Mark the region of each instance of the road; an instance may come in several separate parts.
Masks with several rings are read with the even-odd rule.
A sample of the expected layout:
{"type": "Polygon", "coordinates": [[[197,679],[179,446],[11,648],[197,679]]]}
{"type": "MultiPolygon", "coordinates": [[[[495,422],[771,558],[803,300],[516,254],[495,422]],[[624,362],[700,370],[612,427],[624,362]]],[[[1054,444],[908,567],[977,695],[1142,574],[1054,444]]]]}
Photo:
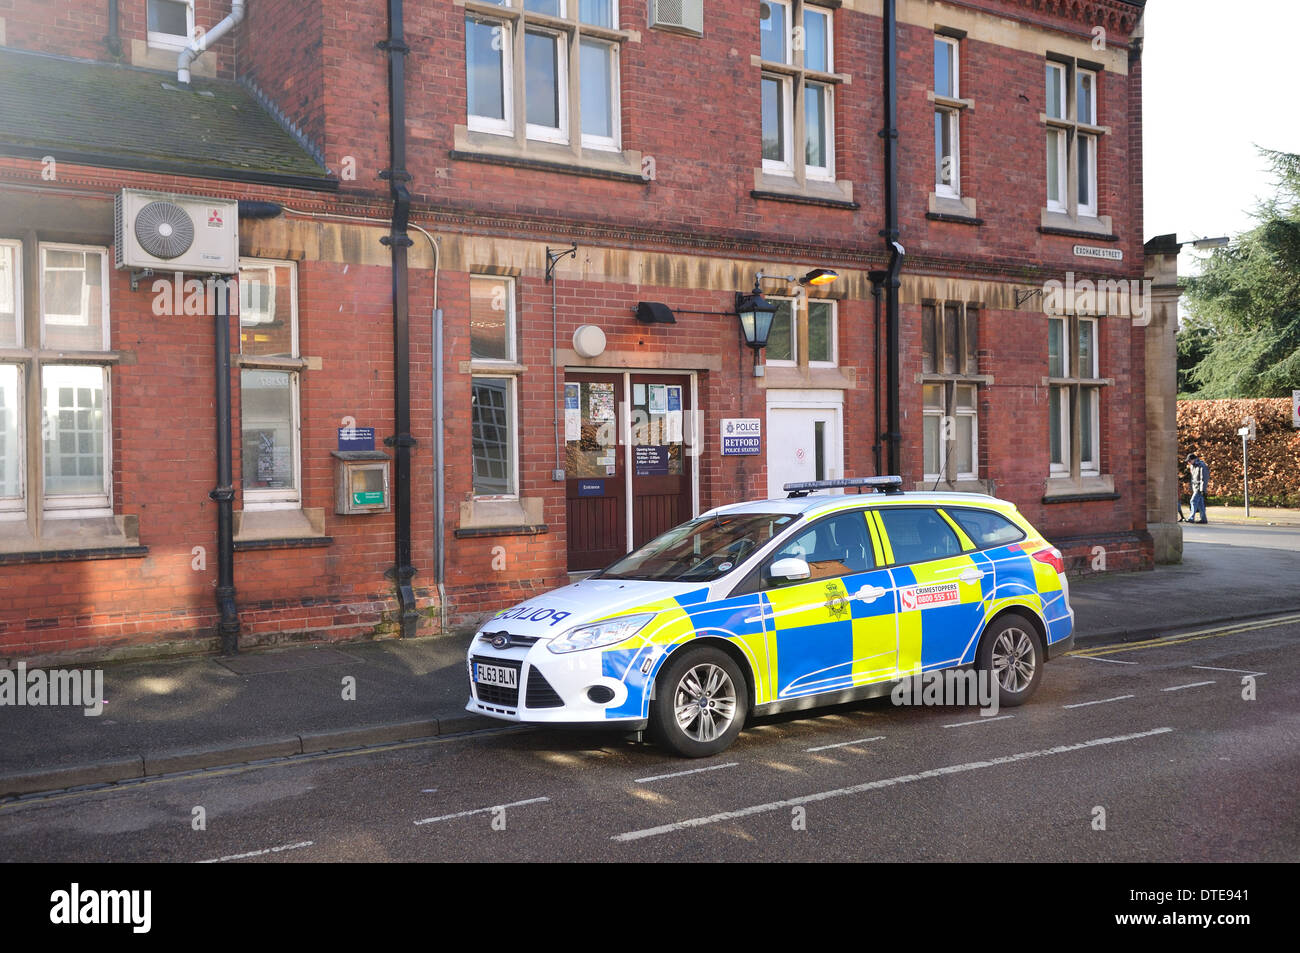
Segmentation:
{"type": "Polygon", "coordinates": [[[760,719],[723,756],[685,762],[611,734],[520,729],[293,759],[0,803],[0,855],[12,860],[315,861],[641,860],[1297,861],[1300,857],[1300,663],[1295,652],[1300,616],[1288,622],[1238,624],[1147,644],[1090,647],[1051,664],[1032,702],[985,718],[974,708],[896,708],[888,698],[804,716],[760,719]]]}

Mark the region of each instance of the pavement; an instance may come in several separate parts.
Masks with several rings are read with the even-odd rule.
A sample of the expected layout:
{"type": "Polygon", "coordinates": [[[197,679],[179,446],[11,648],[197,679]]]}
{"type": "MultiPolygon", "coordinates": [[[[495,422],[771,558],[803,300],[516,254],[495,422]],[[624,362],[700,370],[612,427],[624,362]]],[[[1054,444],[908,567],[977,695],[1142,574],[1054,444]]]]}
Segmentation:
{"type": "MultiPolygon", "coordinates": [[[[90,717],[81,708],[48,706],[0,707],[0,797],[10,797],[346,749],[506,727],[505,723],[468,714],[465,654],[471,632],[412,640],[307,646],[251,652],[232,657],[209,656],[102,664],[104,710],[90,717]]],[[[1206,526],[1185,526],[1184,562],[1150,571],[1071,578],[1071,603],[1076,613],[1076,642],[1081,645],[1131,641],[1300,610],[1300,526],[1241,526],[1214,519],[1206,526]]]]}

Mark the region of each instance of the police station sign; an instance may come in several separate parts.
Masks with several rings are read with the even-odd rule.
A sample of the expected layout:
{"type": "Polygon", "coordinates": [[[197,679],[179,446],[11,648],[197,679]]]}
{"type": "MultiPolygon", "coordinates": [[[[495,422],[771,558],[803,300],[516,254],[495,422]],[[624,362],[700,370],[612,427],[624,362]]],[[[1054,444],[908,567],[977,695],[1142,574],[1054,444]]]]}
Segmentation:
{"type": "Polygon", "coordinates": [[[761,420],[757,418],[727,418],[721,420],[722,455],[755,455],[761,453],[761,420]]]}

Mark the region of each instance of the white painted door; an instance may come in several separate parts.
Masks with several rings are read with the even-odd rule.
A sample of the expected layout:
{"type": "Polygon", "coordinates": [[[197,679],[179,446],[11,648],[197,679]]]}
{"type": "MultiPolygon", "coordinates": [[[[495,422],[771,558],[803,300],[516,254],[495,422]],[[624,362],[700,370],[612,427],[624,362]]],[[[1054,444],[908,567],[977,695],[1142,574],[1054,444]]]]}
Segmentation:
{"type": "Polygon", "coordinates": [[[784,483],[839,478],[843,476],[843,460],[841,408],[837,406],[784,406],[769,402],[767,425],[768,495],[775,498],[785,496],[784,483]]]}

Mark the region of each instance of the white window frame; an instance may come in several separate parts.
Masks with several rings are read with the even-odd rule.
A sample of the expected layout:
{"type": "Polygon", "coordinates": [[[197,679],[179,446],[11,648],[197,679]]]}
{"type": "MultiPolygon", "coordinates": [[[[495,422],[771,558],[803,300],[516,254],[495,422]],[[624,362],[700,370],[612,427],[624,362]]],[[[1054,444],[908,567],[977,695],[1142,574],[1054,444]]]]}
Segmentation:
{"type": "Polygon", "coordinates": [[[146,0],[145,21],[148,47],[158,49],[179,51],[186,48],[196,33],[195,5],[193,0],[169,0],[169,2],[180,2],[186,5],[187,36],[181,38],[179,35],[148,30],[148,9],[156,0],[146,0]]]}
{"type": "MultiPolygon", "coordinates": [[[[68,518],[112,515],[112,410],[111,363],[106,353],[103,361],[72,361],[54,358],[36,361],[36,391],[41,401],[36,409],[45,430],[44,409],[45,368],[87,364],[100,367],[104,375],[103,421],[103,469],[101,493],[70,495],[49,494],[44,487],[44,443],[42,439],[40,498],[42,511],[49,518],[68,518]]],[[[46,348],[46,327],[48,323],[60,327],[88,326],[88,314],[73,316],[59,314],[52,322],[46,312],[45,279],[47,252],[52,251],[66,251],[97,254],[100,258],[101,338],[98,347],[86,349],[86,352],[109,352],[111,335],[110,321],[109,248],[95,245],[50,242],[39,242],[37,246],[39,303],[39,340],[41,349],[46,348]]]]}
{"type": "MultiPolygon", "coordinates": [[[[526,121],[526,137],[531,140],[559,143],[569,143],[569,44],[567,34],[531,25],[524,30],[525,48],[528,36],[546,36],[553,42],[556,54],[556,95],[558,127],[546,126],[526,121]]],[[[523,73],[526,93],[527,87],[527,66],[525,61],[523,73]]],[[[527,115],[527,97],[525,96],[525,119],[527,115]]]]}
{"type": "MultiPolygon", "coordinates": [[[[1098,219],[1100,215],[1099,192],[1099,166],[1102,138],[1108,130],[1098,125],[1100,71],[1080,64],[1077,60],[1047,59],[1044,73],[1046,98],[1049,86],[1054,89],[1062,105],[1062,115],[1056,116],[1044,110],[1045,132],[1056,131],[1057,199],[1050,198],[1052,183],[1045,175],[1045,209],[1074,218],[1098,219]],[[1079,91],[1081,77],[1091,78],[1091,95],[1086,114],[1080,112],[1079,91]],[[1081,170],[1086,155],[1086,174],[1081,170]]],[[[1044,153],[1045,162],[1052,146],[1048,143],[1044,153]]]]}
{"type": "MultiPolygon", "coordinates": [[[[303,367],[285,366],[286,358],[243,354],[242,332],[240,336],[241,402],[240,436],[241,440],[241,469],[240,476],[243,507],[245,511],[301,509],[303,493],[301,413],[300,398],[303,367]],[[242,399],[242,381],[244,371],[287,373],[291,398],[290,425],[292,487],[264,488],[242,486],[243,476],[242,456],[251,449],[243,445],[245,409],[242,399]]],[[[299,311],[297,262],[290,260],[255,258],[240,258],[241,285],[244,270],[269,269],[274,274],[277,268],[286,268],[289,275],[289,300],[292,325],[291,330],[292,353],[289,357],[290,362],[300,360],[299,341],[299,311]]],[[[271,299],[273,303],[280,292],[279,287],[273,287],[271,299]]],[[[243,294],[241,286],[239,301],[242,310],[243,294]]],[[[242,330],[243,322],[241,309],[240,326],[242,330]]],[[[268,322],[258,321],[253,327],[268,322]]]]}
{"type": "MultiPolygon", "coordinates": [[[[761,6],[764,2],[769,6],[778,6],[784,9],[786,27],[783,47],[784,57],[780,60],[773,60],[767,62],[777,62],[792,65],[794,61],[793,39],[794,31],[794,3],[789,0],[760,0],[760,32],[762,29],[761,6]]],[[[761,31],[760,34],[760,57],[762,56],[761,41],[761,31]]]]}
{"type": "Polygon", "coordinates": [[[0,497],[0,521],[25,518],[27,505],[27,465],[26,442],[27,436],[25,394],[27,369],[23,363],[15,363],[4,362],[0,367],[13,367],[16,372],[16,404],[13,410],[15,417],[16,458],[15,463],[17,495],[12,497],[0,497]]]}
{"type": "Polygon", "coordinates": [[[784,131],[783,142],[783,157],[778,160],[762,157],[762,166],[764,171],[783,175],[794,175],[794,150],[795,142],[794,128],[793,77],[772,73],[763,73],[761,81],[775,81],[782,92],[782,106],[779,120],[784,131]]]}
{"type": "Polygon", "coordinates": [[[775,80],[781,84],[783,103],[779,120],[784,131],[783,157],[778,160],[761,156],[762,173],[794,178],[799,186],[806,181],[836,182],[835,109],[835,86],[842,78],[835,74],[835,50],[834,9],[801,0],[763,0],[770,5],[781,7],[785,12],[786,31],[783,60],[762,60],[762,22],[760,18],[759,63],[765,67],[760,74],[760,130],[761,123],[762,81],[775,80]],[[811,84],[825,89],[826,165],[814,166],[807,162],[808,137],[806,111],[806,89],[811,84]],[[806,30],[803,23],[809,11],[823,18],[826,24],[827,70],[813,70],[805,66],[806,30]],[[785,67],[776,71],[775,66],[785,67]]]}
{"type": "MultiPolygon", "coordinates": [[[[467,112],[466,130],[512,137],[521,150],[527,141],[567,145],[576,140],[581,148],[614,153],[621,150],[621,45],[636,35],[620,29],[620,5],[618,0],[610,0],[611,27],[582,22],[580,0],[560,0],[559,17],[528,10],[525,2],[498,0],[459,0],[465,7],[466,20],[502,28],[502,70],[504,119],[478,116],[467,112]],[[527,122],[527,70],[524,61],[528,35],[541,33],[554,38],[556,45],[558,128],[527,122]],[[590,135],[582,133],[580,65],[583,41],[605,44],[611,48],[610,90],[611,136],[590,135]]],[[[468,56],[465,66],[468,85],[468,56]]]]}
{"type": "MultiPolygon", "coordinates": [[[[599,44],[609,48],[611,81],[609,92],[610,110],[610,128],[614,135],[606,137],[581,132],[581,143],[584,148],[615,152],[621,150],[621,103],[619,94],[621,87],[621,46],[617,43],[588,36],[579,38],[577,58],[580,78],[581,50],[582,43],[599,44]]],[[[580,81],[579,83],[579,100],[581,98],[580,81]]],[[[618,8],[615,2],[615,16],[618,8]]]]}
{"type": "Polygon", "coordinates": [[[814,303],[829,306],[829,328],[830,360],[826,361],[811,360],[811,342],[810,344],[808,366],[813,367],[838,367],[838,304],[835,299],[821,298],[809,298],[805,296],[801,296],[805,302],[805,310],[810,342],[811,338],[811,310],[814,303]]]}
{"type": "MultiPolygon", "coordinates": [[[[47,269],[46,256],[47,251],[59,251],[100,254],[101,260],[101,321],[102,337],[100,349],[108,350],[110,333],[108,321],[109,315],[108,250],[100,246],[47,242],[41,242],[39,247],[40,297],[41,318],[40,327],[40,341],[42,348],[46,347],[45,329],[47,324],[63,327],[89,327],[89,315],[84,311],[75,315],[60,314],[51,316],[46,310],[45,289],[45,274],[47,270],[65,271],[70,269],[47,269]]],[[[88,287],[83,282],[83,298],[88,297],[88,287]]]]}
{"type": "Polygon", "coordinates": [[[12,249],[13,271],[7,293],[12,297],[12,306],[14,326],[14,346],[20,348],[24,346],[24,322],[23,297],[24,285],[23,246],[21,241],[13,240],[0,240],[0,247],[12,249]]]}
{"type": "MultiPolygon", "coordinates": [[[[1088,201],[1078,197],[1078,212],[1080,216],[1096,218],[1098,214],[1098,199],[1097,166],[1099,150],[1099,136],[1079,132],[1076,136],[1076,148],[1080,157],[1086,152],[1088,156],[1086,181],[1080,174],[1079,185],[1087,188],[1088,201]]],[[[1078,159],[1078,164],[1082,165],[1082,159],[1078,159]]]]}
{"type": "Polygon", "coordinates": [[[764,365],[779,367],[794,367],[798,365],[800,353],[799,342],[800,314],[800,302],[803,296],[782,296],[766,295],[767,299],[771,302],[788,302],[790,317],[790,359],[776,359],[770,358],[768,349],[764,347],[764,365]]]}
{"type": "MultiPolygon", "coordinates": [[[[502,380],[507,382],[507,398],[509,445],[507,460],[508,467],[506,492],[495,494],[480,494],[471,490],[473,500],[516,500],[520,498],[519,445],[520,430],[518,413],[519,393],[519,381],[516,375],[486,372],[488,373],[473,373],[471,380],[471,399],[474,385],[479,379],[502,380]]],[[[471,403],[471,489],[475,481],[473,450],[473,408],[471,403]]]]}
{"type": "Polygon", "coordinates": [[[517,318],[516,310],[517,292],[515,277],[510,276],[476,273],[469,274],[471,284],[479,280],[500,283],[506,287],[506,356],[501,358],[470,357],[474,365],[484,365],[501,364],[514,365],[518,363],[517,318]]]}
{"type": "Polygon", "coordinates": [[[814,15],[821,16],[826,24],[827,54],[827,69],[818,72],[834,73],[835,69],[834,19],[832,8],[820,6],[814,3],[801,3],[801,18],[800,27],[804,27],[805,49],[807,32],[804,23],[810,7],[814,15]]]}
{"type": "MultiPolygon", "coordinates": [[[[824,90],[826,137],[826,165],[817,166],[807,163],[807,128],[806,117],[802,135],[805,152],[805,162],[806,176],[811,179],[826,181],[834,181],[835,177],[835,89],[832,84],[809,81],[802,82],[802,87],[805,92],[809,86],[818,86],[824,90]]],[[[805,100],[805,118],[806,116],[806,98],[805,100]]]]}
{"type": "Polygon", "coordinates": [[[935,44],[945,44],[952,49],[952,63],[951,72],[952,88],[950,92],[933,91],[936,98],[935,113],[948,128],[952,151],[952,183],[942,183],[942,156],[936,156],[935,167],[935,193],[942,197],[961,198],[960,151],[960,107],[940,102],[941,99],[957,100],[961,98],[960,79],[960,42],[957,38],[936,33],[935,44]]]}
{"type": "MultiPolygon", "coordinates": [[[[959,480],[974,480],[978,478],[979,457],[978,453],[979,443],[978,404],[979,396],[977,384],[954,381],[952,385],[952,406],[954,419],[961,417],[969,417],[971,421],[971,457],[972,469],[968,471],[958,470],[956,475],[959,480]],[[956,399],[956,392],[959,387],[969,387],[974,393],[971,407],[967,408],[959,406],[956,399]]],[[[955,426],[954,427],[953,445],[960,439],[955,426]]]]}
{"type": "MultiPolygon", "coordinates": [[[[27,464],[26,455],[27,424],[26,417],[26,364],[21,361],[1,362],[5,366],[13,366],[16,370],[16,404],[13,410],[15,418],[17,497],[0,497],[0,520],[25,517],[26,511],[27,464]]],[[[14,317],[14,348],[23,348],[25,326],[23,297],[24,285],[23,245],[19,240],[0,240],[0,247],[7,248],[12,251],[13,271],[4,293],[11,298],[14,317]]]]}
{"type": "Polygon", "coordinates": [[[499,119],[479,115],[469,112],[468,91],[468,51],[466,55],[467,97],[467,129],[497,134],[512,135],[513,131],[513,25],[510,21],[499,21],[473,15],[467,13],[466,20],[501,29],[503,38],[501,51],[502,65],[501,81],[502,85],[503,118],[499,119]]]}
{"type": "MultiPolygon", "coordinates": [[[[70,364],[66,362],[48,361],[40,365],[39,391],[41,395],[41,412],[44,417],[45,370],[53,368],[84,366],[94,366],[104,374],[103,423],[103,471],[101,484],[102,492],[86,494],[51,494],[42,486],[42,508],[46,518],[68,518],[112,515],[112,399],[110,366],[103,364],[70,364]]],[[[44,449],[42,440],[42,467],[44,467],[44,449]]]]}
{"type": "MultiPolygon", "coordinates": [[[[1110,382],[1100,377],[1100,321],[1095,317],[1063,314],[1048,316],[1050,343],[1051,322],[1060,322],[1062,336],[1061,375],[1048,377],[1048,385],[1058,396],[1059,409],[1057,419],[1051,420],[1049,400],[1049,428],[1054,428],[1059,435],[1062,462],[1051,461],[1049,440],[1049,475],[1053,478],[1094,477],[1101,474],[1100,420],[1103,389],[1110,382]],[[1088,423],[1093,453],[1092,459],[1084,459],[1074,460],[1075,426],[1082,428],[1083,391],[1091,393],[1092,417],[1088,423]],[[1092,326],[1092,349],[1090,367],[1080,368],[1079,336],[1082,325],[1092,326]]],[[[1078,449],[1081,455],[1083,443],[1081,430],[1078,449]]],[[[1049,342],[1049,375],[1051,374],[1049,342]]]]}

